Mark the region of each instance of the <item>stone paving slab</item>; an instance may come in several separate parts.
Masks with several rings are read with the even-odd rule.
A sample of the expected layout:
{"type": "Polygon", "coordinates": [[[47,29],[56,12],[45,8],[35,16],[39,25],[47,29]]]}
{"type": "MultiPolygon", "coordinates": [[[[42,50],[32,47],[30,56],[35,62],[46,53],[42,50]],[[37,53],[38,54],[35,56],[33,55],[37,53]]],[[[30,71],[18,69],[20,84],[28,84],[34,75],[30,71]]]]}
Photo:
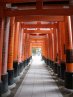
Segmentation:
{"type": "Polygon", "coordinates": [[[59,90],[59,89],[54,80],[47,69],[46,68],[44,64],[42,64],[42,62],[39,64],[35,64],[35,62],[32,62],[32,63],[29,70],[28,71],[21,85],[17,91],[14,97],[63,97],[59,90]]]}

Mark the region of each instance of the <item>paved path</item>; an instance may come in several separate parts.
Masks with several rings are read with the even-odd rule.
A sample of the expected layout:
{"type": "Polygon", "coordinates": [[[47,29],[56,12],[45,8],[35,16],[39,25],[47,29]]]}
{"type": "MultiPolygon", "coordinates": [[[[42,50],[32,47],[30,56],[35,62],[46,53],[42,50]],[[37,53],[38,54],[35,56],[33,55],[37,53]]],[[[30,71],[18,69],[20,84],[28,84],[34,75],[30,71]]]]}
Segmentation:
{"type": "Polygon", "coordinates": [[[30,67],[30,68],[27,73],[21,85],[17,91],[14,97],[63,97],[58,88],[58,87],[55,82],[52,78],[52,77],[49,72],[46,68],[43,61],[42,61],[38,63],[37,61],[35,62],[33,61],[30,67]]]}

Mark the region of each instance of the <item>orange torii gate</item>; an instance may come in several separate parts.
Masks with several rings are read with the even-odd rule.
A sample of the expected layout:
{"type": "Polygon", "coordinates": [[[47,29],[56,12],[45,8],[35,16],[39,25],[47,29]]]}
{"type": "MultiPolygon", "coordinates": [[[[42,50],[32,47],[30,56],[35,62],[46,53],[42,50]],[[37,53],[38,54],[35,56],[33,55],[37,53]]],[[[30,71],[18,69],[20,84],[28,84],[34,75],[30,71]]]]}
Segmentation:
{"type": "MultiPolygon", "coordinates": [[[[42,55],[46,61],[45,61],[47,65],[49,65],[53,70],[55,75],[58,75],[58,78],[64,81],[65,83],[65,88],[73,90],[73,32],[72,34],[73,30],[73,9],[72,4],[73,6],[72,0],[69,1],[69,3],[66,2],[68,6],[58,4],[57,6],[55,5],[48,5],[49,3],[44,5],[44,0],[36,0],[33,5],[36,5],[30,7],[34,9],[30,9],[28,2],[30,2],[30,0],[2,0],[0,2],[0,96],[7,92],[8,92],[8,85],[10,88],[11,89],[14,84],[14,88],[15,87],[18,77],[19,79],[22,72],[26,65],[28,65],[29,61],[31,57],[31,51],[32,47],[37,47],[42,49],[42,55]],[[27,4],[22,11],[22,5],[21,7],[21,11],[20,8],[16,3],[27,3],[27,4]],[[9,9],[8,3],[10,4],[14,3],[17,7],[16,8],[18,9],[13,9],[13,5],[12,6],[11,4],[9,9]],[[27,11],[25,8],[27,5],[27,11]],[[33,29],[34,27],[34,31],[29,29],[33,29]],[[44,29],[41,30],[41,28],[44,28],[44,29]],[[47,30],[43,30],[46,28],[47,30]]],[[[61,0],[56,0],[56,2],[61,2],[61,0]]]]}

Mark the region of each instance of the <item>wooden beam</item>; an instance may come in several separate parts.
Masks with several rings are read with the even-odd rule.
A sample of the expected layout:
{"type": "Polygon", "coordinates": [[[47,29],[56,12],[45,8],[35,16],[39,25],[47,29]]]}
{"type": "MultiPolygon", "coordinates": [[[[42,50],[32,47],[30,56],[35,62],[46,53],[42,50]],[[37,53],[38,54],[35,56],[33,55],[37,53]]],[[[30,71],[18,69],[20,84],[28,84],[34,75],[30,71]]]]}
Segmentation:
{"type": "Polygon", "coordinates": [[[37,33],[35,34],[39,33],[43,33],[46,34],[50,33],[50,30],[24,30],[24,33],[28,33],[30,34],[37,33]]]}
{"type": "MultiPolygon", "coordinates": [[[[0,0],[0,2],[7,3],[17,3],[30,2],[36,2],[36,0],[0,0]]],[[[52,0],[48,0],[48,2],[61,2],[65,1],[63,2],[67,1],[69,0],[67,0],[63,1],[65,0],[55,0],[57,1],[52,0]]],[[[43,1],[44,1],[45,0],[43,0],[43,1]]]]}
{"type": "Polygon", "coordinates": [[[58,27],[57,23],[53,24],[21,24],[21,27],[24,28],[57,28],[58,27]]]}
{"type": "Polygon", "coordinates": [[[72,5],[73,5],[73,0],[69,0],[69,4],[72,5]]]}
{"type": "Polygon", "coordinates": [[[36,0],[36,8],[38,9],[42,9],[43,7],[43,0],[36,0]]]}
{"type": "Polygon", "coordinates": [[[37,43],[35,42],[39,43],[43,43],[45,41],[41,40],[36,41],[38,40],[34,41],[36,40],[31,40],[31,43],[37,43]]]}
{"type": "Polygon", "coordinates": [[[34,0],[1,0],[0,2],[7,3],[19,3],[30,2],[34,2],[34,0]]]}
{"type": "Polygon", "coordinates": [[[4,17],[4,13],[5,7],[6,4],[2,3],[0,3],[0,18],[3,18],[4,17]]]}
{"type": "Polygon", "coordinates": [[[44,36],[40,37],[30,36],[30,41],[32,39],[41,40],[45,40],[46,38],[47,37],[42,37],[44,36]]]}
{"type": "Polygon", "coordinates": [[[52,9],[43,9],[35,10],[37,9],[33,10],[16,10],[10,9],[6,9],[4,13],[5,13],[5,16],[12,16],[10,17],[15,16],[19,16],[32,15],[60,15],[58,16],[62,15],[60,16],[65,15],[73,15],[73,8],[66,8],[56,9],[50,8],[52,9]]]}
{"type": "Polygon", "coordinates": [[[30,39],[30,43],[32,41],[42,41],[44,44],[45,40],[44,38],[39,39],[41,38],[38,39],[34,38],[31,37],[30,39]]]}
{"type": "Polygon", "coordinates": [[[0,17],[1,19],[4,15],[4,12],[2,7],[0,7],[0,17]]]}
{"type": "MultiPolygon", "coordinates": [[[[39,33],[39,36],[45,36],[47,34],[45,33],[39,33]]],[[[30,35],[34,36],[38,34],[36,33],[31,33],[30,35]]]]}
{"type": "Polygon", "coordinates": [[[30,40],[32,39],[36,40],[34,39],[39,40],[45,40],[47,38],[45,37],[39,37],[37,38],[33,36],[32,37],[31,35],[30,40]]]}
{"type": "Polygon", "coordinates": [[[16,18],[16,22],[25,22],[38,21],[50,21],[48,22],[55,21],[53,22],[60,21],[64,21],[64,16],[51,16],[43,15],[39,16],[41,15],[37,16],[33,15],[34,16],[29,15],[31,16],[17,16],[16,18]]]}
{"type": "Polygon", "coordinates": [[[38,39],[38,40],[35,38],[36,39],[32,38],[31,37],[30,42],[33,41],[40,41],[45,42],[45,39],[38,39]]]}
{"type": "Polygon", "coordinates": [[[32,42],[30,43],[37,44],[42,44],[44,42],[32,42]]]}

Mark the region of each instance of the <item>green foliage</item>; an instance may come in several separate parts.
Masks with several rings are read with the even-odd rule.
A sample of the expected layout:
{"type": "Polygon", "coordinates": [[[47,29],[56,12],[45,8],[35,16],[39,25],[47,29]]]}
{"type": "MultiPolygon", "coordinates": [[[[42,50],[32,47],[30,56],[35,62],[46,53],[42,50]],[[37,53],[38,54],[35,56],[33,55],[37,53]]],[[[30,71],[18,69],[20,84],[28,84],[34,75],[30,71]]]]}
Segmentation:
{"type": "Polygon", "coordinates": [[[36,48],[32,48],[32,54],[36,54],[36,48]]]}

